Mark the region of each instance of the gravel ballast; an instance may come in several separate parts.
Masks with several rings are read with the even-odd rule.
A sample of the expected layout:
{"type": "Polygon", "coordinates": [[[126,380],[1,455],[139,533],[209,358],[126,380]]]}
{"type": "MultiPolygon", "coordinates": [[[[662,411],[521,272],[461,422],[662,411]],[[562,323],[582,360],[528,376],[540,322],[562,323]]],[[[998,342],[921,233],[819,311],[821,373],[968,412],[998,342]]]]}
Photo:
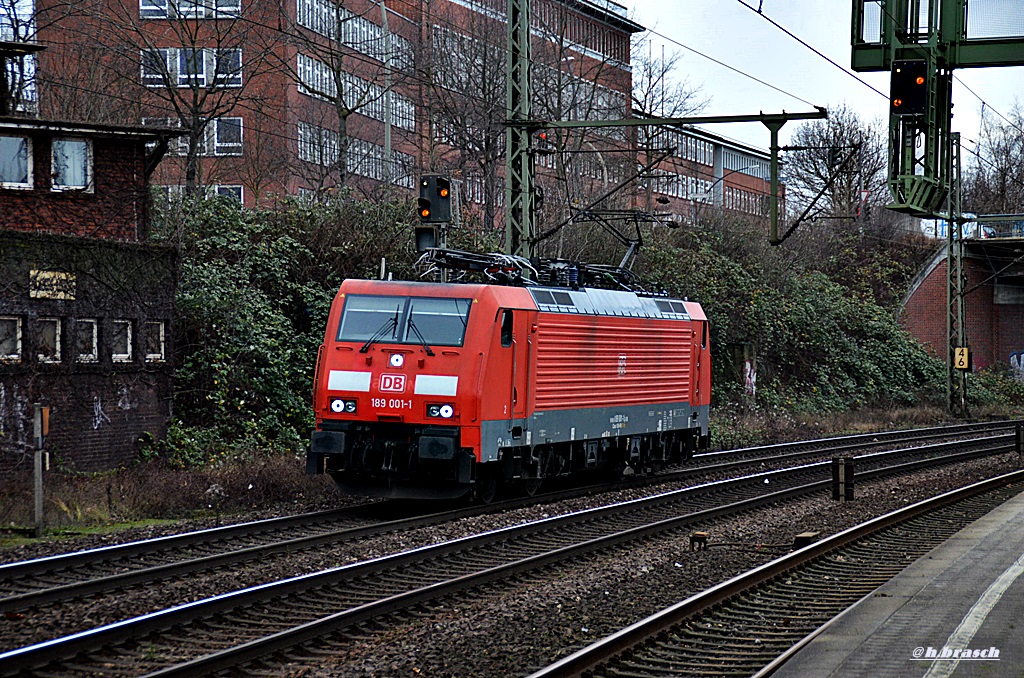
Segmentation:
{"type": "MultiPolygon", "coordinates": [[[[320,656],[316,664],[281,667],[282,676],[382,676],[386,675],[489,676],[524,675],[618,629],[734,575],[787,552],[795,534],[812,530],[826,535],[935,494],[1016,469],[1017,455],[1009,454],[903,477],[859,484],[854,502],[840,504],[823,497],[790,502],[697,527],[710,533],[709,549],[691,553],[686,533],[675,533],[553,568],[461,600],[440,602],[428,613],[355,638],[320,656]]],[[[266,559],[225,572],[214,573],[46,608],[45,613],[28,611],[21,620],[0,620],[2,649],[10,649],[226,591],[531,520],[638,496],[646,492],[632,490],[473,518],[320,551],[298,553],[266,559]]]]}

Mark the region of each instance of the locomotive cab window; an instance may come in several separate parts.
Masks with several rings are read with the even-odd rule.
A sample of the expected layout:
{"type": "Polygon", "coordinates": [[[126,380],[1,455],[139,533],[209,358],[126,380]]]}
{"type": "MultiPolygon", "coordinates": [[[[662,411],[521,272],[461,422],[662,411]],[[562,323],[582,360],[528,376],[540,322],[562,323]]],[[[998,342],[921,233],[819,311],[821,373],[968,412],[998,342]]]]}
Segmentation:
{"type": "Polygon", "coordinates": [[[462,298],[405,297],[359,295],[347,295],[337,336],[337,341],[356,342],[373,342],[453,346],[463,346],[471,300],[462,298]]]}
{"type": "Polygon", "coordinates": [[[350,295],[346,299],[338,335],[338,341],[365,341],[380,333],[379,341],[393,342],[398,335],[398,324],[407,299],[398,297],[350,295]]]}
{"type": "Polygon", "coordinates": [[[420,343],[416,341],[422,336],[423,342],[432,345],[461,346],[464,339],[470,302],[470,299],[434,298],[426,298],[414,297],[409,299],[409,310],[408,319],[403,328],[403,343],[420,343]]]}
{"type": "Polygon", "coordinates": [[[512,345],[513,339],[513,311],[509,310],[504,310],[502,313],[501,336],[501,343],[502,347],[508,347],[512,345]]]}

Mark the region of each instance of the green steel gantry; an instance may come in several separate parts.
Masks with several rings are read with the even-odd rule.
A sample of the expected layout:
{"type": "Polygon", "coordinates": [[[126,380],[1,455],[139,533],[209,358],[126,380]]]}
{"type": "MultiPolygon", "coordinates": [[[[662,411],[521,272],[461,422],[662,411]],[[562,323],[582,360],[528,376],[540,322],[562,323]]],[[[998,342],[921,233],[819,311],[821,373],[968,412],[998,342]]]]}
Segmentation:
{"type": "Polygon", "coordinates": [[[959,178],[960,166],[959,135],[951,133],[952,107],[951,86],[954,69],[1024,65],[1024,35],[1006,35],[995,26],[1001,19],[1011,24],[1014,17],[1007,15],[994,0],[852,0],[852,68],[856,71],[889,71],[893,73],[890,97],[888,185],[891,199],[890,209],[922,217],[945,216],[948,223],[947,250],[948,406],[952,413],[966,416],[966,365],[957,365],[956,357],[966,355],[962,225],[959,178]],[[919,84],[925,88],[922,105],[908,112],[901,101],[907,81],[900,77],[900,67],[909,64],[921,66],[919,84]]]}

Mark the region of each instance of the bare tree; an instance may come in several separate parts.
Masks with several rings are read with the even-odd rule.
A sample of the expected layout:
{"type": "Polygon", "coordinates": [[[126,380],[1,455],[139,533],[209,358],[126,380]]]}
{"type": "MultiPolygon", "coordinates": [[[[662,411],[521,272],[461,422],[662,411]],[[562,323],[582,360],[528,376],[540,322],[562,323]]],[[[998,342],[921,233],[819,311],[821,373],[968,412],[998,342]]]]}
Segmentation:
{"type": "MultiPolygon", "coordinates": [[[[427,165],[434,169],[449,171],[462,179],[466,201],[479,204],[479,209],[466,212],[469,217],[477,216],[485,230],[499,230],[504,187],[502,181],[506,147],[504,131],[507,66],[505,4],[502,0],[475,0],[465,7],[450,6],[433,16],[433,27],[421,61],[422,78],[430,83],[425,102],[429,110],[431,148],[427,165]]],[[[603,120],[629,117],[628,37],[622,35],[618,61],[612,57],[602,30],[572,32],[569,28],[579,28],[588,19],[572,16],[569,2],[536,2],[533,11],[535,41],[532,46],[532,118],[544,120],[603,120]],[[574,43],[570,36],[578,40],[594,40],[594,44],[574,43]]],[[[633,163],[626,134],[617,129],[563,131],[551,128],[532,139],[536,169],[540,230],[563,222],[577,210],[614,185],[633,163]]],[[[564,256],[567,245],[561,229],[558,237],[540,246],[554,256],[564,256]]],[[[620,193],[601,205],[606,206],[629,199],[620,193]]]]}
{"type": "Polygon", "coordinates": [[[354,11],[338,0],[299,0],[294,21],[282,7],[278,20],[283,27],[281,36],[291,49],[274,66],[298,84],[300,94],[322,101],[323,107],[306,106],[307,119],[300,122],[299,155],[305,164],[297,169],[316,194],[347,184],[354,169],[363,167],[362,173],[387,182],[400,177],[406,185],[411,185],[411,168],[406,155],[395,156],[390,143],[379,144],[360,141],[355,138],[380,138],[391,132],[408,144],[415,131],[415,102],[403,92],[413,72],[415,52],[411,42],[385,24],[385,20],[406,21],[392,13],[382,14],[384,5],[365,2],[361,11],[354,11]],[[351,135],[350,124],[357,113],[377,122],[359,121],[367,127],[358,135],[351,135]]]}
{"type": "Polygon", "coordinates": [[[482,212],[482,225],[488,230],[499,227],[498,220],[505,190],[498,170],[503,166],[506,151],[503,121],[506,117],[505,98],[507,56],[505,48],[506,30],[504,22],[480,12],[473,12],[461,17],[449,13],[435,16],[422,60],[422,76],[429,83],[426,101],[430,140],[430,148],[426,164],[429,169],[449,171],[462,181],[461,199],[466,203],[480,203],[482,212]]]}
{"type": "MultiPolygon", "coordinates": [[[[649,41],[644,40],[634,45],[632,62],[633,70],[632,107],[635,116],[673,118],[690,116],[700,112],[708,105],[709,99],[703,97],[699,86],[694,86],[685,78],[680,79],[679,72],[682,57],[680,53],[672,53],[656,56],[649,41]]],[[[662,130],[656,127],[639,127],[637,131],[637,144],[640,161],[646,164],[654,162],[657,156],[668,148],[662,137],[662,130]]],[[[646,209],[651,212],[655,182],[647,181],[644,186],[644,194],[646,209]]],[[[671,158],[660,169],[675,171],[674,163],[671,158]]],[[[682,149],[677,149],[673,155],[682,155],[682,149]]]]}
{"type": "Polygon", "coordinates": [[[828,119],[805,122],[799,126],[790,143],[799,148],[787,155],[786,162],[787,204],[803,209],[831,179],[832,184],[819,201],[815,210],[825,216],[836,218],[855,217],[861,190],[869,191],[869,204],[877,206],[884,205],[888,198],[886,185],[887,169],[887,155],[886,136],[880,120],[867,124],[849,107],[843,105],[830,109],[828,119]]]}
{"type": "Polygon", "coordinates": [[[182,158],[186,192],[195,193],[203,183],[203,157],[242,155],[242,119],[231,113],[245,104],[254,109],[267,104],[270,95],[254,85],[268,69],[266,40],[261,37],[273,24],[275,9],[236,0],[108,0],[98,3],[77,3],[77,11],[59,16],[59,8],[46,0],[39,0],[38,14],[65,35],[75,35],[77,39],[57,45],[48,52],[39,77],[47,83],[48,111],[60,115],[112,123],[161,125],[183,129],[185,133],[169,155],[182,158]]]}
{"type": "MultiPolygon", "coordinates": [[[[45,13],[37,13],[33,0],[0,0],[0,41],[33,43],[40,42],[40,31],[44,32],[57,21],[79,12],[78,4],[72,0],[53,0],[47,3],[45,13]]],[[[38,111],[38,84],[37,80],[38,54],[29,54],[12,58],[3,64],[4,72],[0,81],[5,87],[6,92],[0,92],[0,100],[6,104],[9,112],[34,113],[38,111]]]]}
{"type": "Polygon", "coordinates": [[[980,139],[973,155],[963,157],[967,166],[963,206],[966,210],[981,214],[1012,214],[1024,212],[1024,112],[1018,103],[1006,119],[998,119],[989,111],[983,111],[980,139]]]}

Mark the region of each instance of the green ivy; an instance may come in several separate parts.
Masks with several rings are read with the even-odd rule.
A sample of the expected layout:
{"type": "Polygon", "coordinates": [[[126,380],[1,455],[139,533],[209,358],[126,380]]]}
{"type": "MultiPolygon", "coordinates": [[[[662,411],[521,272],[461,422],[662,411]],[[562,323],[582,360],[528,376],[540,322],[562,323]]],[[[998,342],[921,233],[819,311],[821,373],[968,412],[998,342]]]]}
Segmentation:
{"type": "Polygon", "coordinates": [[[813,268],[787,265],[781,275],[770,254],[760,253],[759,258],[730,257],[722,252],[722,242],[713,234],[701,241],[680,245],[661,244],[644,252],[646,271],[673,294],[699,300],[710,320],[715,384],[713,391],[717,405],[743,400],[742,388],[731,366],[730,345],[753,344],[757,350],[758,372],[757,399],[760,406],[794,412],[816,412],[915,405],[935,402],[944,391],[944,367],[901,328],[893,312],[878,305],[869,295],[857,293],[813,268]]]}
{"type": "Polygon", "coordinates": [[[182,466],[214,462],[241,449],[276,447],[297,450],[303,445],[313,424],[310,402],[315,361],[333,298],[344,277],[377,277],[382,256],[398,278],[411,276],[414,258],[408,205],[348,202],[316,207],[288,203],[274,210],[243,210],[225,200],[186,202],[160,216],[157,236],[177,246],[181,256],[176,300],[174,421],[165,452],[182,466]]]}

